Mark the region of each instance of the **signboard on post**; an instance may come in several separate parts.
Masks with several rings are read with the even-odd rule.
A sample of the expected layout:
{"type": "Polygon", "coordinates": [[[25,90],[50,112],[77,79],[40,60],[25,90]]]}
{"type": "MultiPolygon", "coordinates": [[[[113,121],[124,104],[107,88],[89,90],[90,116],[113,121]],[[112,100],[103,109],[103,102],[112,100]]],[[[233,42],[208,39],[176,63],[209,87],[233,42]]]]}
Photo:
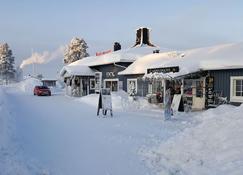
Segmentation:
{"type": "Polygon", "coordinates": [[[206,77],[206,105],[207,109],[210,105],[214,104],[214,77],[210,76],[208,77],[206,77]]]}
{"type": "Polygon", "coordinates": [[[180,94],[174,94],[171,107],[173,111],[173,115],[175,111],[176,113],[179,109],[180,104],[182,95],[180,94]]]}
{"type": "Polygon", "coordinates": [[[102,88],[100,92],[98,105],[97,116],[99,115],[100,109],[102,110],[102,114],[105,115],[107,114],[107,111],[110,111],[111,118],[113,116],[112,109],[112,103],[111,96],[111,92],[109,88],[102,88]]]}
{"type": "Polygon", "coordinates": [[[102,81],[102,73],[100,72],[95,72],[95,92],[98,93],[100,92],[102,81]]]}

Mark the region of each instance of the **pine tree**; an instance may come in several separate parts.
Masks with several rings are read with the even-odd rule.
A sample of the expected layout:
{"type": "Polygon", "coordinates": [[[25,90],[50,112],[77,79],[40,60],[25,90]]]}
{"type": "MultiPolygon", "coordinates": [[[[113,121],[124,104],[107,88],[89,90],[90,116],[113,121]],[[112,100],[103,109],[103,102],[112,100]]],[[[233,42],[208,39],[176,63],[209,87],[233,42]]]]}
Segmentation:
{"type": "Polygon", "coordinates": [[[12,55],[12,50],[10,50],[8,44],[6,43],[2,44],[0,44],[0,79],[1,81],[6,83],[6,84],[10,82],[11,81],[13,81],[15,77],[15,73],[16,71],[14,67],[14,57],[12,55]]]}
{"type": "Polygon", "coordinates": [[[87,52],[88,45],[87,44],[84,40],[85,39],[73,38],[70,43],[67,47],[65,51],[64,58],[64,62],[65,64],[69,64],[73,62],[81,59],[85,57],[89,56],[89,54],[87,52]]]}

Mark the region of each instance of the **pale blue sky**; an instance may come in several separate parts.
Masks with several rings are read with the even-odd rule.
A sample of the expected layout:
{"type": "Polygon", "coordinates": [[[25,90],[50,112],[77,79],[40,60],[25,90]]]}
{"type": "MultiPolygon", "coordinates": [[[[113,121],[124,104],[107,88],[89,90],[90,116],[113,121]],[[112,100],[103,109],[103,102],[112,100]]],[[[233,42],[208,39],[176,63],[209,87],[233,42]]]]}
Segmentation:
{"type": "Polygon", "coordinates": [[[61,45],[65,45],[75,36],[84,38],[87,42],[89,46],[89,51],[92,55],[97,51],[105,50],[111,48],[114,41],[119,41],[123,48],[131,46],[135,41],[135,28],[142,26],[146,26],[152,28],[151,38],[153,43],[161,47],[177,49],[191,48],[231,42],[238,42],[243,41],[243,0],[189,0],[185,1],[179,0],[142,0],[138,1],[126,0],[67,0],[69,1],[61,0],[0,0],[0,42],[8,42],[12,49],[16,58],[16,63],[18,63],[24,58],[29,56],[32,48],[35,51],[53,50],[61,45]]]}

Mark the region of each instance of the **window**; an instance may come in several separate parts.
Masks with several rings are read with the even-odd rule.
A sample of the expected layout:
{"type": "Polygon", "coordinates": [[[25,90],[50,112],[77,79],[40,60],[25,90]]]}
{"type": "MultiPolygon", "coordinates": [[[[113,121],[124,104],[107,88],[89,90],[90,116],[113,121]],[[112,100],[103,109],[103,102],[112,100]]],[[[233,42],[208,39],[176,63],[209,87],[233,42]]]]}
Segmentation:
{"type": "Polygon", "coordinates": [[[105,88],[110,88],[111,91],[118,91],[118,79],[105,79],[104,82],[105,88]]]}
{"type": "Polygon", "coordinates": [[[95,89],[95,79],[90,79],[90,89],[93,90],[95,89]]]}
{"type": "Polygon", "coordinates": [[[127,79],[127,90],[128,94],[136,94],[137,92],[137,79],[127,79]]]}
{"type": "Polygon", "coordinates": [[[231,84],[230,91],[231,89],[230,101],[235,102],[243,102],[243,76],[233,76],[235,77],[231,77],[231,84]]]}

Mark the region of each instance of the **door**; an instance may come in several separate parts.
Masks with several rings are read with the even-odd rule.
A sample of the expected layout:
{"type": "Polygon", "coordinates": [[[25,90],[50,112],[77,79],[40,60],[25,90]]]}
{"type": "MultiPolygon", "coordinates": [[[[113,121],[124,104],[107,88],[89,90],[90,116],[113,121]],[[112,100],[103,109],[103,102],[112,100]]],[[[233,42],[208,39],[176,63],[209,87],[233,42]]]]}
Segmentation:
{"type": "Polygon", "coordinates": [[[137,94],[137,79],[127,79],[127,90],[128,94],[133,95],[137,94]]]}
{"type": "Polygon", "coordinates": [[[193,81],[193,103],[192,108],[196,110],[200,110],[205,108],[205,78],[200,79],[194,80],[193,81]]]}

